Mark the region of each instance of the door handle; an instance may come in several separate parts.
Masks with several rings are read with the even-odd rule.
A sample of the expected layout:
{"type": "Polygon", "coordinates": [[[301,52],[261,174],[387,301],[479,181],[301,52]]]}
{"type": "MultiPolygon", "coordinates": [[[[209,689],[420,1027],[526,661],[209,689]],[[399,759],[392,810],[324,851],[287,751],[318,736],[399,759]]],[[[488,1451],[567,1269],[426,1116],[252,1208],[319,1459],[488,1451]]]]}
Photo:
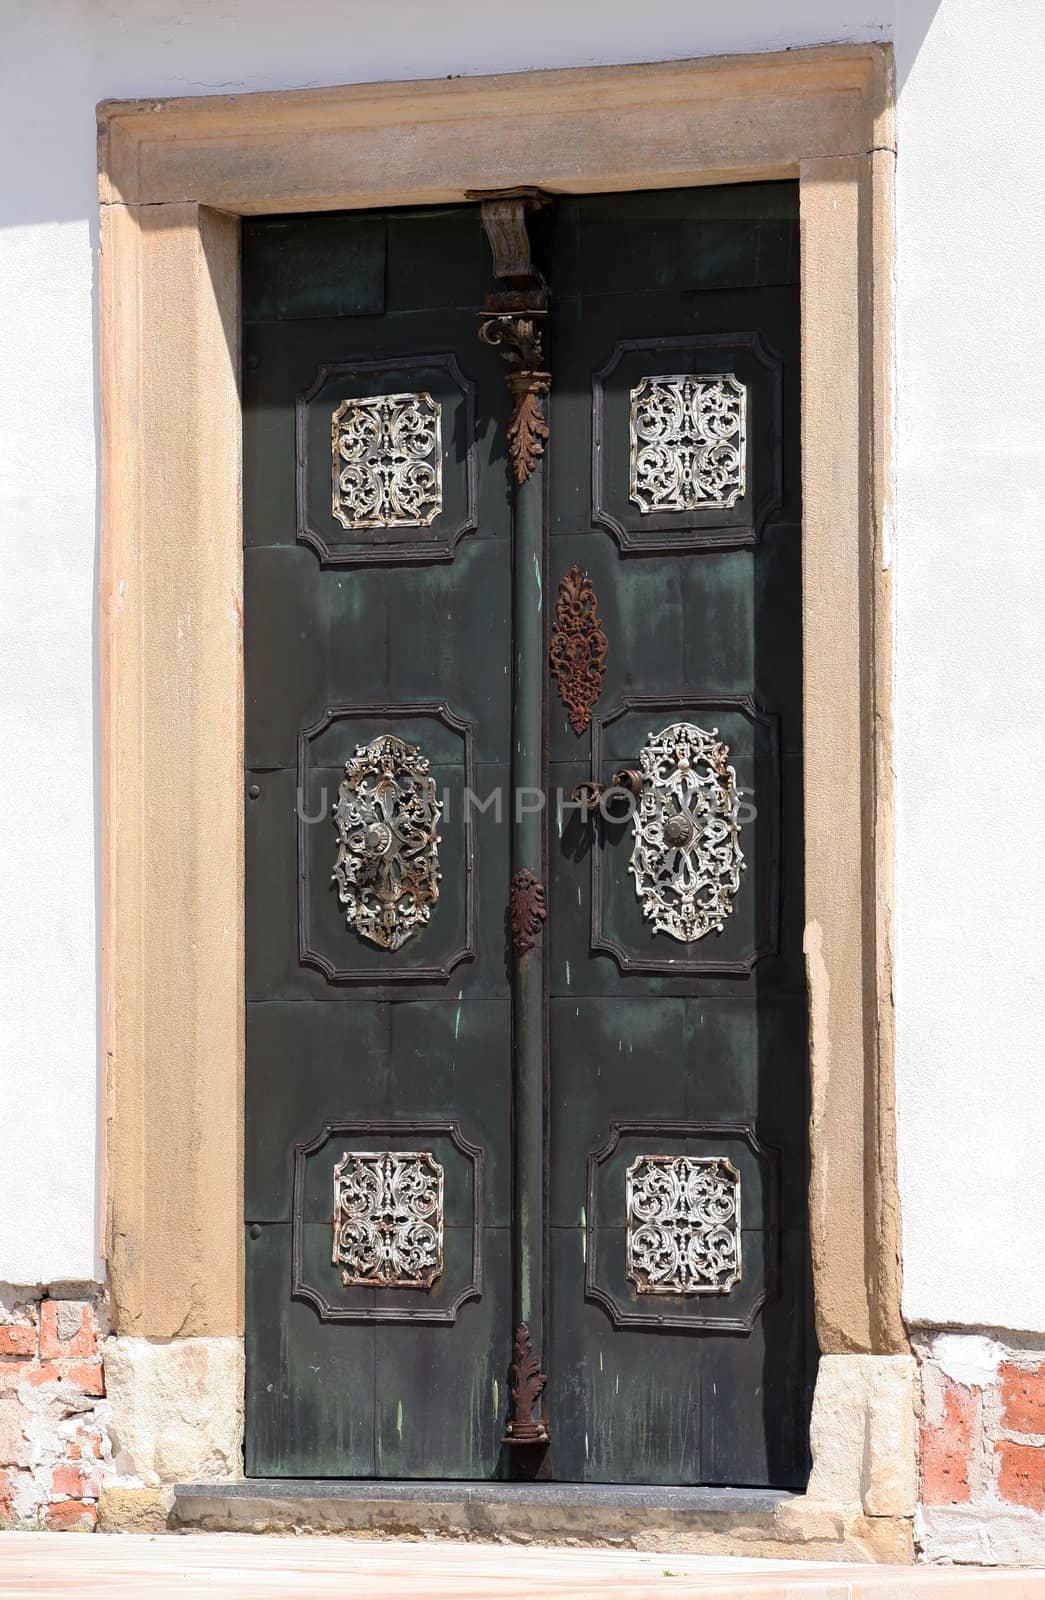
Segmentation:
{"type": "Polygon", "coordinates": [[[642,795],[642,775],[637,769],[623,768],[614,772],[609,783],[602,782],[593,777],[576,786],[571,793],[571,800],[585,808],[586,812],[597,811],[606,820],[618,820],[618,808],[622,817],[630,814],[634,804],[642,795]]]}

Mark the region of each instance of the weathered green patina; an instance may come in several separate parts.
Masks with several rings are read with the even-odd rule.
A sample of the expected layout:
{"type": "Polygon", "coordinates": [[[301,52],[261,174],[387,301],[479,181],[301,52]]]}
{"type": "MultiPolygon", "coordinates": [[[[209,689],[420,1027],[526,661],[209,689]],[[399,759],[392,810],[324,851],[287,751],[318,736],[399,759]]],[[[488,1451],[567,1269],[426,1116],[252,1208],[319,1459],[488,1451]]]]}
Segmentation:
{"type": "MultiPolygon", "coordinates": [[[[478,319],[494,281],[478,205],[244,223],[244,449],[246,642],[247,999],[246,1192],[248,1475],[487,1479],[525,1473],[589,1482],[800,1486],[807,1475],[807,1418],[814,1362],[806,1216],[808,1105],[803,930],[797,185],[772,185],[561,199],[535,223],[549,285],[550,440],[532,475],[517,483],[507,451],[512,404],[498,351],[478,340],[478,319]],[[721,927],[688,942],[654,930],[636,891],[634,828],[624,801],[587,815],[570,802],[574,789],[638,769],[649,739],[683,723],[723,744],[739,795],[740,874],[721,927]],[[440,796],[438,897],[397,948],[380,948],[350,925],[332,872],[339,842],[331,812],[354,751],[389,733],[422,753],[440,796]],[[331,456],[331,417],[346,400],[426,394],[440,414],[439,512],[424,525],[347,526],[333,514],[331,476],[354,460],[331,456]],[[333,1258],[333,1169],[347,1152],[390,1153],[406,1188],[371,1225],[398,1249],[410,1228],[410,1153],[425,1152],[442,1174],[441,1272],[430,1288],[362,1285],[358,1237],[348,1285],[333,1258]],[[729,405],[723,373],[744,389],[743,480],[731,504],[704,504],[688,479],[681,509],[645,509],[634,482],[633,393],[653,378],[686,404],[729,405]],[[678,1292],[652,1292],[640,1215],[628,1216],[630,1190],[667,1171],[710,1183],[716,1159],[736,1172],[741,1204],[736,1238],[712,1240],[692,1201],[656,1225],[697,1261],[678,1292]],[[575,567],[591,581],[606,646],[579,732],[548,662],[560,586],[575,567]],[[541,1399],[552,1442],[534,1463],[505,1446],[513,1336],[522,1319],[549,1384],[541,1399]],[[548,916],[520,950],[508,911],[511,878],[527,870],[543,886],[548,916]],[[707,1249],[739,1258],[717,1293],[707,1249]]],[[[415,418],[405,417],[395,494],[410,503],[409,471],[433,466],[415,418]]],[[[371,819],[358,855],[399,849],[371,819]]],[[[695,462],[689,434],[672,458],[695,462]]]]}

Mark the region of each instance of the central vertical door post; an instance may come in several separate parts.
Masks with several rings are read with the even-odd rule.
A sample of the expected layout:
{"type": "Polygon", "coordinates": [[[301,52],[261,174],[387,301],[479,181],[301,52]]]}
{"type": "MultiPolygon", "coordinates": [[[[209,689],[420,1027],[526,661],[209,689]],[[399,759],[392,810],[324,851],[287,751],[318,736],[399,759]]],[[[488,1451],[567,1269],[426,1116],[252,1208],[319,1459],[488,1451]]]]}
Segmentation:
{"type": "Polygon", "coordinates": [[[514,1329],[509,1412],[504,1443],[515,1451],[519,1475],[532,1476],[541,1470],[550,1436],[541,1401],[547,1379],[541,1369],[544,1346],[545,1257],[545,916],[546,808],[544,803],[545,623],[544,445],[548,437],[546,406],[551,377],[544,365],[548,290],[531,261],[526,214],[546,202],[537,190],[523,190],[482,198],[482,221],[492,249],[495,274],[507,288],[488,297],[480,326],[480,339],[498,349],[508,365],[506,381],[513,403],[507,438],[513,504],[512,603],[513,718],[512,753],[510,924],[513,1004],[512,1043],[513,1081],[514,1329]]]}

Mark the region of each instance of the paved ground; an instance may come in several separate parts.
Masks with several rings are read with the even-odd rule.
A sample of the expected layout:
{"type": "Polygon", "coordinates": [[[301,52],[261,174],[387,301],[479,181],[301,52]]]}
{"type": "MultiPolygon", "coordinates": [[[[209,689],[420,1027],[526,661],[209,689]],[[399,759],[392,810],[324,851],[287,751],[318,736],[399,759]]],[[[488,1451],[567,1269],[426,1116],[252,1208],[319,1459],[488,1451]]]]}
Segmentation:
{"type": "Polygon", "coordinates": [[[9,1600],[107,1596],[121,1600],[306,1600],[444,1600],[548,1600],[552,1597],[664,1600],[671,1596],[707,1600],[877,1600],[944,1600],[953,1593],[961,1600],[1045,1600],[1045,1572],[1028,1573],[886,1568],[747,1561],[647,1554],[466,1544],[382,1542],[336,1538],[201,1534],[157,1536],[0,1533],[0,1595],[9,1600]]]}

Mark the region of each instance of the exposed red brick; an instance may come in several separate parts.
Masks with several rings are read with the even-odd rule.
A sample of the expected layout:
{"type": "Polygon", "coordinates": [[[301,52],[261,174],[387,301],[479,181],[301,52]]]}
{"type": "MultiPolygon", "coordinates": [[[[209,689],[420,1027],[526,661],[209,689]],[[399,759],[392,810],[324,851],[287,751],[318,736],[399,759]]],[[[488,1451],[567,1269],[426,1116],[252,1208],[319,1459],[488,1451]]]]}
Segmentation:
{"type": "Polygon", "coordinates": [[[0,1468],[0,1527],[6,1521],[13,1518],[13,1484],[10,1474],[0,1468]]]}
{"type": "Polygon", "coordinates": [[[101,1459],[103,1452],[103,1446],[101,1434],[92,1432],[86,1429],[80,1429],[75,1438],[67,1445],[67,1455],[70,1460],[90,1459],[94,1460],[101,1459]]]}
{"type": "Polygon", "coordinates": [[[999,1369],[999,1383],[1003,1408],[1003,1426],[1018,1432],[1045,1435],[1045,1365],[1039,1365],[1031,1369],[1022,1368],[1013,1362],[1006,1362],[999,1369]]]}
{"type": "Polygon", "coordinates": [[[34,1325],[18,1323],[19,1324],[0,1324],[0,1358],[14,1358],[34,1357],[37,1352],[37,1329],[34,1325]]]}
{"type": "Polygon", "coordinates": [[[98,1353],[98,1331],[93,1306],[86,1302],[44,1300],[41,1306],[40,1321],[40,1354],[44,1359],[59,1358],[71,1359],[95,1357],[98,1353]]]}
{"type": "Polygon", "coordinates": [[[64,1461],[59,1463],[52,1469],[51,1494],[79,1498],[97,1498],[99,1484],[97,1477],[90,1469],[84,1470],[78,1462],[64,1461]]]}
{"type": "Polygon", "coordinates": [[[35,1386],[52,1382],[69,1382],[87,1396],[103,1396],[105,1392],[102,1362],[98,1360],[82,1362],[56,1360],[42,1363],[27,1370],[22,1368],[26,1381],[35,1386]]]}
{"type": "Polygon", "coordinates": [[[922,1500],[926,1505],[942,1505],[968,1502],[971,1493],[969,1471],[974,1444],[980,1429],[981,1398],[979,1392],[948,1382],[945,1390],[942,1420],[936,1423],[923,1418],[921,1433],[922,1500]]]}
{"type": "Polygon", "coordinates": [[[58,1361],[56,1364],[64,1381],[71,1382],[86,1395],[101,1397],[105,1395],[104,1373],[102,1361],[98,1359],[81,1363],[58,1361]]]}
{"type": "Polygon", "coordinates": [[[91,1502],[78,1499],[69,1499],[50,1503],[45,1514],[45,1524],[49,1529],[57,1531],[76,1529],[93,1529],[97,1518],[97,1506],[91,1502]]]}
{"type": "Polygon", "coordinates": [[[1007,1440],[997,1442],[995,1449],[999,1465],[998,1489],[1002,1499],[1038,1511],[1045,1510],[1045,1448],[1007,1440]]]}

